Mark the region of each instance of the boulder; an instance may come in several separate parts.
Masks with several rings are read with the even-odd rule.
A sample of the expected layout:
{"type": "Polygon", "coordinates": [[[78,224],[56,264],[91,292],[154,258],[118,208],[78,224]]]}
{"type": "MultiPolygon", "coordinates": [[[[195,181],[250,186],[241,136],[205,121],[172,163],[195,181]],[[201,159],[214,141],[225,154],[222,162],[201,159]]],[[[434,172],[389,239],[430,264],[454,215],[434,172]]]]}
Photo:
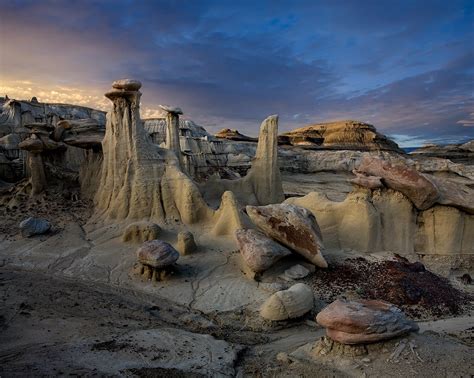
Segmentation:
{"type": "Polygon", "coordinates": [[[282,258],[291,254],[292,253],[288,249],[267,237],[262,233],[256,230],[250,229],[241,229],[236,231],[235,235],[240,249],[240,253],[246,265],[255,273],[263,272],[269,268],[277,261],[282,258]]]}
{"type": "Polygon", "coordinates": [[[336,300],[325,308],[317,315],[316,320],[318,323],[326,328],[327,336],[334,340],[343,344],[360,344],[376,342],[392,338],[406,334],[412,331],[417,331],[418,327],[416,323],[406,318],[403,312],[397,307],[387,302],[375,300],[336,300]]]}
{"type": "Polygon", "coordinates": [[[25,220],[21,222],[19,226],[23,237],[31,237],[31,236],[44,234],[51,229],[51,224],[46,219],[30,217],[25,220]]]}
{"type": "Polygon", "coordinates": [[[314,302],[314,296],[311,288],[307,285],[302,283],[298,283],[285,290],[279,291],[272,295],[267,300],[262,306],[260,312],[261,316],[267,320],[278,321],[297,318],[312,310],[314,302]]]}
{"type": "Polygon", "coordinates": [[[415,169],[404,164],[394,164],[375,157],[368,156],[364,156],[357,170],[367,175],[381,177],[385,185],[392,189],[399,191],[409,198],[418,209],[425,210],[429,208],[435,204],[439,197],[439,192],[435,185],[422,174],[415,169]]]}
{"type": "Polygon", "coordinates": [[[179,254],[169,243],[159,240],[152,240],[144,243],[137,251],[137,257],[139,262],[144,265],[154,268],[164,268],[174,264],[179,258],[179,254]]]}
{"type": "Polygon", "coordinates": [[[310,270],[304,266],[299,264],[297,264],[286,270],[285,271],[282,277],[284,279],[288,281],[296,280],[304,278],[310,274],[310,270]]]}
{"type": "Polygon", "coordinates": [[[298,253],[317,266],[324,268],[328,266],[326,261],[322,253],[323,249],[322,237],[320,229],[315,217],[310,211],[302,207],[286,203],[263,206],[246,206],[247,213],[256,226],[268,236],[278,241],[284,245],[298,253]]]}
{"type": "Polygon", "coordinates": [[[143,243],[143,242],[152,240],[157,239],[161,230],[159,226],[153,222],[145,221],[141,221],[132,223],[127,226],[122,236],[122,241],[127,242],[143,243]]]}
{"type": "Polygon", "coordinates": [[[183,231],[178,233],[177,239],[177,249],[181,255],[188,255],[196,251],[197,247],[192,233],[188,231],[183,231]]]}
{"type": "Polygon", "coordinates": [[[465,184],[452,179],[433,176],[429,175],[430,180],[435,184],[438,189],[440,196],[437,202],[443,205],[452,206],[462,210],[470,214],[474,214],[474,189],[465,184]]]}

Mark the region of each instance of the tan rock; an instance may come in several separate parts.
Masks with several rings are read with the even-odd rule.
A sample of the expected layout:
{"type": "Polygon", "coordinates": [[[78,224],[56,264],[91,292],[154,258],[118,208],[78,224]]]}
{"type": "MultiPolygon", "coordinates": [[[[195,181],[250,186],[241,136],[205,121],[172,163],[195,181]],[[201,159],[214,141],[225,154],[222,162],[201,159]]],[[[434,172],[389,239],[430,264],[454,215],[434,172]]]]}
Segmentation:
{"type": "Polygon", "coordinates": [[[365,156],[358,167],[358,171],[362,172],[368,175],[381,177],[383,181],[388,187],[401,192],[409,198],[419,210],[424,210],[432,206],[439,199],[439,192],[435,185],[423,175],[413,168],[403,164],[392,164],[381,159],[369,156],[365,156]]]}
{"type": "Polygon", "coordinates": [[[289,289],[277,292],[270,297],[262,306],[260,312],[262,317],[268,320],[278,321],[300,317],[301,316],[312,310],[314,302],[314,296],[311,289],[307,284],[299,283],[290,287],[289,289]]]}
{"type": "Polygon", "coordinates": [[[188,255],[196,251],[197,247],[192,233],[188,231],[183,231],[178,233],[177,242],[177,249],[181,255],[188,255]]]}
{"type": "Polygon", "coordinates": [[[135,222],[127,226],[122,236],[122,241],[127,242],[143,243],[143,242],[157,239],[160,233],[160,227],[156,224],[152,222],[144,221],[135,222]]]}
{"type": "Polygon", "coordinates": [[[316,320],[318,323],[326,328],[327,335],[332,339],[343,344],[358,344],[375,342],[392,338],[418,330],[418,326],[412,321],[406,318],[402,311],[397,307],[387,302],[374,300],[336,300],[325,308],[317,315],[316,320]]]}
{"type": "Polygon", "coordinates": [[[327,263],[322,253],[323,249],[322,237],[320,229],[315,217],[309,210],[299,206],[284,203],[264,206],[246,206],[247,213],[256,226],[267,235],[300,254],[314,264],[323,268],[327,267],[327,263]]]}
{"type": "Polygon", "coordinates": [[[265,236],[264,234],[256,230],[250,229],[241,229],[236,231],[235,235],[240,249],[240,253],[245,263],[252,271],[257,273],[262,272],[271,267],[274,263],[282,258],[291,254],[289,250],[281,245],[265,236]]]}

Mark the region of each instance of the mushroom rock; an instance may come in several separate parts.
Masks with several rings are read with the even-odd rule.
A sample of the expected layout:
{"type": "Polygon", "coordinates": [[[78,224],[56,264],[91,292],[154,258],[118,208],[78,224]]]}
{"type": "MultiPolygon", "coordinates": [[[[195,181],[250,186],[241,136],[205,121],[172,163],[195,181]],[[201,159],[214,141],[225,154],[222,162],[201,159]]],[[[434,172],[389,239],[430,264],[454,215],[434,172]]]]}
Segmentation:
{"type": "Polygon", "coordinates": [[[188,255],[196,251],[197,247],[192,233],[188,231],[183,231],[178,233],[177,240],[177,249],[180,253],[182,255],[188,255]]]}
{"type": "Polygon", "coordinates": [[[429,208],[435,204],[439,197],[439,191],[433,183],[415,169],[405,165],[397,165],[372,156],[364,156],[358,168],[358,171],[372,176],[382,177],[384,183],[390,188],[399,191],[409,198],[418,209],[425,210],[429,208]]]}
{"type": "Polygon", "coordinates": [[[418,327],[416,323],[406,318],[403,312],[397,307],[387,302],[375,300],[356,300],[352,301],[344,300],[336,300],[326,307],[317,315],[316,320],[318,323],[326,328],[327,336],[334,340],[343,344],[359,344],[376,342],[392,338],[406,334],[412,331],[417,331],[418,327]]]}
{"type": "Polygon", "coordinates": [[[290,287],[289,289],[276,292],[265,301],[260,310],[261,316],[267,320],[278,321],[297,318],[305,314],[313,309],[314,301],[314,296],[311,289],[307,284],[299,283],[290,287]]]}
{"type": "Polygon", "coordinates": [[[23,237],[31,237],[31,236],[44,234],[51,229],[51,225],[46,219],[30,217],[25,220],[21,222],[19,226],[21,233],[23,237]]]}
{"type": "Polygon", "coordinates": [[[277,261],[286,256],[291,255],[291,251],[269,238],[259,231],[252,229],[240,229],[235,232],[235,236],[239,246],[241,255],[245,263],[253,272],[258,273],[262,272],[268,269],[277,261]]]}
{"type": "Polygon", "coordinates": [[[139,264],[141,264],[140,272],[146,279],[150,279],[154,281],[160,281],[164,279],[179,257],[179,253],[170,244],[160,240],[152,240],[144,243],[136,252],[139,264]]]}
{"type": "Polygon", "coordinates": [[[35,135],[37,134],[32,134],[30,137],[18,144],[19,148],[28,151],[27,162],[28,167],[30,175],[30,182],[32,189],[31,194],[36,195],[41,193],[47,185],[46,175],[45,173],[44,166],[41,154],[45,147],[42,141],[35,135]]]}
{"type": "Polygon", "coordinates": [[[153,222],[143,221],[135,222],[130,224],[126,227],[122,236],[122,241],[127,242],[143,242],[157,239],[161,230],[159,226],[153,222]]]}
{"type": "Polygon", "coordinates": [[[166,112],[167,127],[166,132],[166,148],[174,152],[179,162],[180,167],[183,168],[184,166],[182,154],[180,145],[179,128],[179,115],[183,113],[180,107],[172,107],[165,105],[159,105],[160,108],[166,112]]]}
{"type": "Polygon", "coordinates": [[[302,207],[290,204],[284,203],[264,206],[247,206],[246,211],[253,223],[268,236],[276,240],[304,257],[313,264],[320,267],[326,268],[328,265],[322,253],[323,249],[322,235],[318,224],[314,215],[308,210],[302,207]]]}

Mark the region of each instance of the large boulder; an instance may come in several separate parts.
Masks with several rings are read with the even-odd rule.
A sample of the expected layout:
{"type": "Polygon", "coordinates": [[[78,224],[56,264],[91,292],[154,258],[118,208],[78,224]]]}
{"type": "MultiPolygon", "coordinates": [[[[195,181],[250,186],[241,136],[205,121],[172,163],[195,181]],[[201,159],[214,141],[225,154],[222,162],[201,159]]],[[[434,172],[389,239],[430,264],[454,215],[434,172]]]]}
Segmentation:
{"type": "Polygon", "coordinates": [[[278,321],[297,318],[312,310],[314,302],[314,296],[311,288],[307,285],[302,283],[298,283],[286,290],[279,291],[269,297],[267,301],[262,306],[260,312],[261,316],[267,320],[278,321]]]}
{"type": "Polygon", "coordinates": [[[21,222],[19,226],[23,237],[31,237],[31,236],[44,234],[51,229],[51,224],[46,219],[30,217],[25,220],[21,222]]]}
{"type": "Polygon", "coordinates": [[[256,230],[250,229],[241,229],[236,231],[235,235],[239,246],[241,255],[246,265],[255,273],[263,272],[269,268],[277,261],[282,258],[291,254],[292,253],[288,249],[267,237],[262,233],[256,230]]]}
{"type": "Polygon", "coordinates": [[[392,338],[418,330],[417,324],[406,318],[403,312],[397,307],[387,302],[375,300],[336,300],[326,307],[317,315],[316,320],[318,323],[326,328],[327,336],[336,341],[345,344],[359,344],[376,342],[392,338]]]}
{"type": "Polygon", "coordinates": [[[247,213],[256,226],[267,235],[298,253],[317,266],[324,268],[328,266],[326,261],[322,253],[323,249],[322,237],[320,229],[315,217],[310,211],[302,207],[289,204],[283,203],[264,206],[246,206],[247,213]]]}
{"type": "Polygon", "coordinates": [[[179,252],[174,249],[169,243],[159,240],[152,240],[144,243],[142,245],[137,251],[137,257],[139,262],[144,265],[154,268],[164,268],[174,264],[178,260],[179,256],[179,252]]]}
{"type": "Polygon", "coordinates": [[[422,174],[415,169],[404,164],[393,164],[387,161],[371,156],[364,156],[358,168],[358,171],[370,176],[381,177],[385,185],[392,189],[399,191],[409,198],[418,209],[425,210],[429,208],[435,204],[439,197],[439,192],[435,185],[422,174]]]}

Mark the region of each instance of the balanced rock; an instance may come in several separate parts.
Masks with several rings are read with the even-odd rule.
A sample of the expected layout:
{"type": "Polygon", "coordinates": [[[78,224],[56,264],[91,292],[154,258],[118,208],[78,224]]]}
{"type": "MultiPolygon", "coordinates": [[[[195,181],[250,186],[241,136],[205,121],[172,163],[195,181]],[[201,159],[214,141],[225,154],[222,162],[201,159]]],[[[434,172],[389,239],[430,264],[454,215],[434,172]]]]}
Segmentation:
{"type": "Polygon", "coordinates": [[[169,266],[173,264],[177,261],[179,257],[179,253],[168,243],[160,240],[152,240],[144,243],[137,251],[137,257],[139,262],[144,265],[154,268],[163,268],[169,266]]]}
{"type": "Polygon", "coordinates": [[[123,90],[128,91],[138,91],[141,87],[142,85],[140,81],[131,79],[120,79],[122,80],[117,80],[113,82],[112,87],[115,89],[123,90]]]}
{"type": "Polygon", "coordinates": [[[246,206],[247,213],[255,225],[267,235],[293,250],[301,255],[317,266],[324,268],[328,266],[326,261],[322,254],[323,247],[321,231],[314,215],[308,210],[302,207],[289,204],[284,203],[264,206],[246,206]]]}
{"type": "Polygon", "coordinates": [[[245,263],[252,271],[257,273],[262,272],[268,269],[277,261],[282,258],[291,254],[292,253],[288,249],[267,237],[262,233],[256,230],[250,229],[241,229],[236,231],[235,235],[240,249],[240,253],[245,263]]]}
{"type": "Polygon", "coordinates": [[[406,165],[396,165],[384,160],[370,156],[364,156],[357,170],[367,175],[381,177],[384,183],[390,188],[398,191],[402,193],[411,200],[416,207],[421,210],[426,210],[435,204],[439,197],[439,192],[435,185],[423,175],[413,168],[406,165]]]}
{"type": "Polygon", "coordinates": [[[336,300],[325,308],[317,315],[316,320],[318,323],[326,328],[327,336],[334,340],[343,344],[359,344],[376,342],[392,338],[406,334],[412,331],[417,331],[418,327],[416,323],[406,318],[403,312],[397,307],[387,302],[375,300],[336,300]]]}
{"type": "Polygon", "coordinates": [[[152,240],[157,239],[161,230],[159,226],[153,222],[145,221],[139,221],[131,224],[127,226],[122,236],[122,241],[127,242],[143,243],[143,242],[152,240]]]}
{"type": "Polygon", "coordinates": [[[285,290],[279,291],[272,295],[262,306],[260,312],[261,316],[267,320],[278,321],[300,317],[301,316],[312,310],[314,302],[314,296],[311,288],[307,285],[302,283],[298,283],[285,290]]]}
{"type": "Polygon", "coordinates": [[[46,219],[30,217],[25,220],[21,222],[19,226],[23,237],[31,237],[31,236],[44,234],[50,230],[51,225],[46,219]]]}
{"type": "Polygon", "coordinates": [[[192,233],[188,231],[183,231],[178,233],[177,242],[177,249],[180,253],[182,255],[187,255],[192,253],[196,251],[197,247],[192,233]]]}

